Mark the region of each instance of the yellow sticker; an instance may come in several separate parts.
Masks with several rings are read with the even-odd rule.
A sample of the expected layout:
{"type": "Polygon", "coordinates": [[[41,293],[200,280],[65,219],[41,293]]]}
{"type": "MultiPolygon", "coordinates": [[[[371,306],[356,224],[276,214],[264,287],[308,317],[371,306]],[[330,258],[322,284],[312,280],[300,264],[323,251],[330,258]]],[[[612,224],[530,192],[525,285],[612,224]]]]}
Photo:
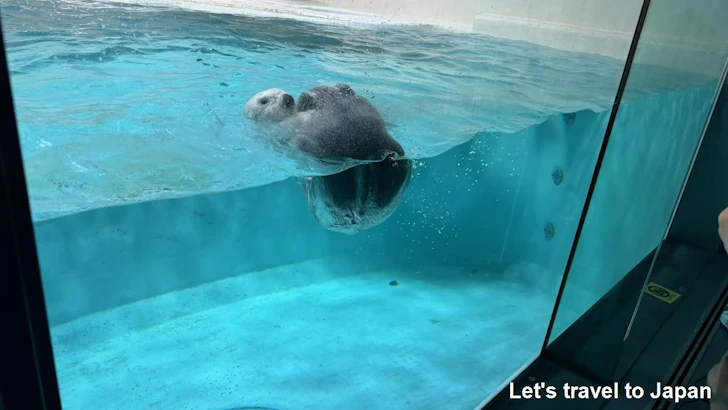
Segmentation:
{"type": "Polygon", "coordinates": [[[661,300],[666,303],[671,304],[680,297],[680,294],[664,287],[653,282],[651,282],[646,286],[645,292],[661,300]]]}

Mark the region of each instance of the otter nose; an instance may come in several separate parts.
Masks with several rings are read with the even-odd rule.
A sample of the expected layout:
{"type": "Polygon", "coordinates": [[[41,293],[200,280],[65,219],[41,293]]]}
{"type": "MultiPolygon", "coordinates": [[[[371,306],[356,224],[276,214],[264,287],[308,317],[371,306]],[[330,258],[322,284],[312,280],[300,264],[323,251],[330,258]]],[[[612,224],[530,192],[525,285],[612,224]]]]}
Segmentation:
{"type": "Polygon", "coordinates": [[[285,108],[290,107],[294,105],[295,103],[295,101],[293,97],[289,94],[284,94],[282,98],[282,103],[285,108]]]}

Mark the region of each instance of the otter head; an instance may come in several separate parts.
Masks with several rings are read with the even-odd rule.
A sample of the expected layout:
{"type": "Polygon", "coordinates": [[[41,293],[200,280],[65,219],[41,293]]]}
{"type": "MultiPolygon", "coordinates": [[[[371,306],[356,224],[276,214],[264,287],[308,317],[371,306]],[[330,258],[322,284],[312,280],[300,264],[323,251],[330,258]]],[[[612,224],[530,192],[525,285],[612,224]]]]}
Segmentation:
{"type": "Polygon", "coordinates": [[[279,122],[291,116],[295,113],[295,100],[291,95],[280,89],[275,88],[256,93],[246,104],[243,111],[244,116],[252,120],[260,122],[279,122]]]}

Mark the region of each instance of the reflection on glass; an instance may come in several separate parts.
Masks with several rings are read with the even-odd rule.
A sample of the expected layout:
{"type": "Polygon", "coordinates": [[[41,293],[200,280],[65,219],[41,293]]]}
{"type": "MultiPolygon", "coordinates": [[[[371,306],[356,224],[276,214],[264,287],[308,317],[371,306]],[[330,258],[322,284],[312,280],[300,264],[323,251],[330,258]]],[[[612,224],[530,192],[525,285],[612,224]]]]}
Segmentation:
{"type": "Polygon", "coordinates": [[[695,3],[688,0],[652,0],[624,93],[625,101],[620,106],[565,290],[562,304],[559,309],[551,339],[555,338],[602,296],[662,241],[707,120],[728,53],[725,41],[728,29],[722,22],[728,17],[728,4],[721,1],[695,3]],[[644,94],[644,83],[652,83],[656,92],[644,94]]]}
{"type": "MultiPolygon", "coordinates": [[[[298,409],[384,408],[391,409],[473,409],[540,350],[637,16],[638,3],[620,8],[594,1],[575,9],[556,1],[510,2],[499,6],[439,1],[409,9],[404,2],[245,3],[234,6],[170,3],[174,8],[144,6],[132,3],[0,0],[5,35],[62,398],[66,410],[166,408],[217,409],[255,407],[298,409]]],[[[637,89],[630,104],[665,88],[658,68],[637,89]]]]}

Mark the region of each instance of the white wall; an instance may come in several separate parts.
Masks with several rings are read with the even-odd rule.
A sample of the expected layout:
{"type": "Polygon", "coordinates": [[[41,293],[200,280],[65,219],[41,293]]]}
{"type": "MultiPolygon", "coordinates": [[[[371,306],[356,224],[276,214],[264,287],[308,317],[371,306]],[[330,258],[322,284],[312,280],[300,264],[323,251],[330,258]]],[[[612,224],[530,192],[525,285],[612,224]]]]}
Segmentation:
{"type": "Polygon", "coordinates": [[[378,14],[397,19],[449,26],[464,26],[471,27],[476,16],[483,14],[513,18],[586,27],[611,31],[632,31],[642,0],[467,0],[303,0],[304,3],[378,14]]]}
{"type": "Polygon", "coordinates": [[[394,20],[415,21],[446,26],[465,27],[471,28],[477,16],[500,17],[517,20],[529,20],[537,24],[555,24],[580,28],[616,32],[629,32],[633,30],[642,1],[638,0],[300,0],[305,4],[324,6],[377,14],[394,20]]]}
{"type": "MultiPolygon", "coordinates": [[[[525,41],[568,51],[592,53],[622,59],[626,58],[643,0],[299,0],[298,3],[331,7],[353,11],[371,13],[390,21],[417,22],[458,28],[507,39],[525,41]]],[[[642,45],[636,58],[640,62],[687,70],[717,77],[720,72],[728,52],[728,25],[721,23],[728,18],[728,3],[724,0],[652,0],[642,37],[642,45]]]]}

